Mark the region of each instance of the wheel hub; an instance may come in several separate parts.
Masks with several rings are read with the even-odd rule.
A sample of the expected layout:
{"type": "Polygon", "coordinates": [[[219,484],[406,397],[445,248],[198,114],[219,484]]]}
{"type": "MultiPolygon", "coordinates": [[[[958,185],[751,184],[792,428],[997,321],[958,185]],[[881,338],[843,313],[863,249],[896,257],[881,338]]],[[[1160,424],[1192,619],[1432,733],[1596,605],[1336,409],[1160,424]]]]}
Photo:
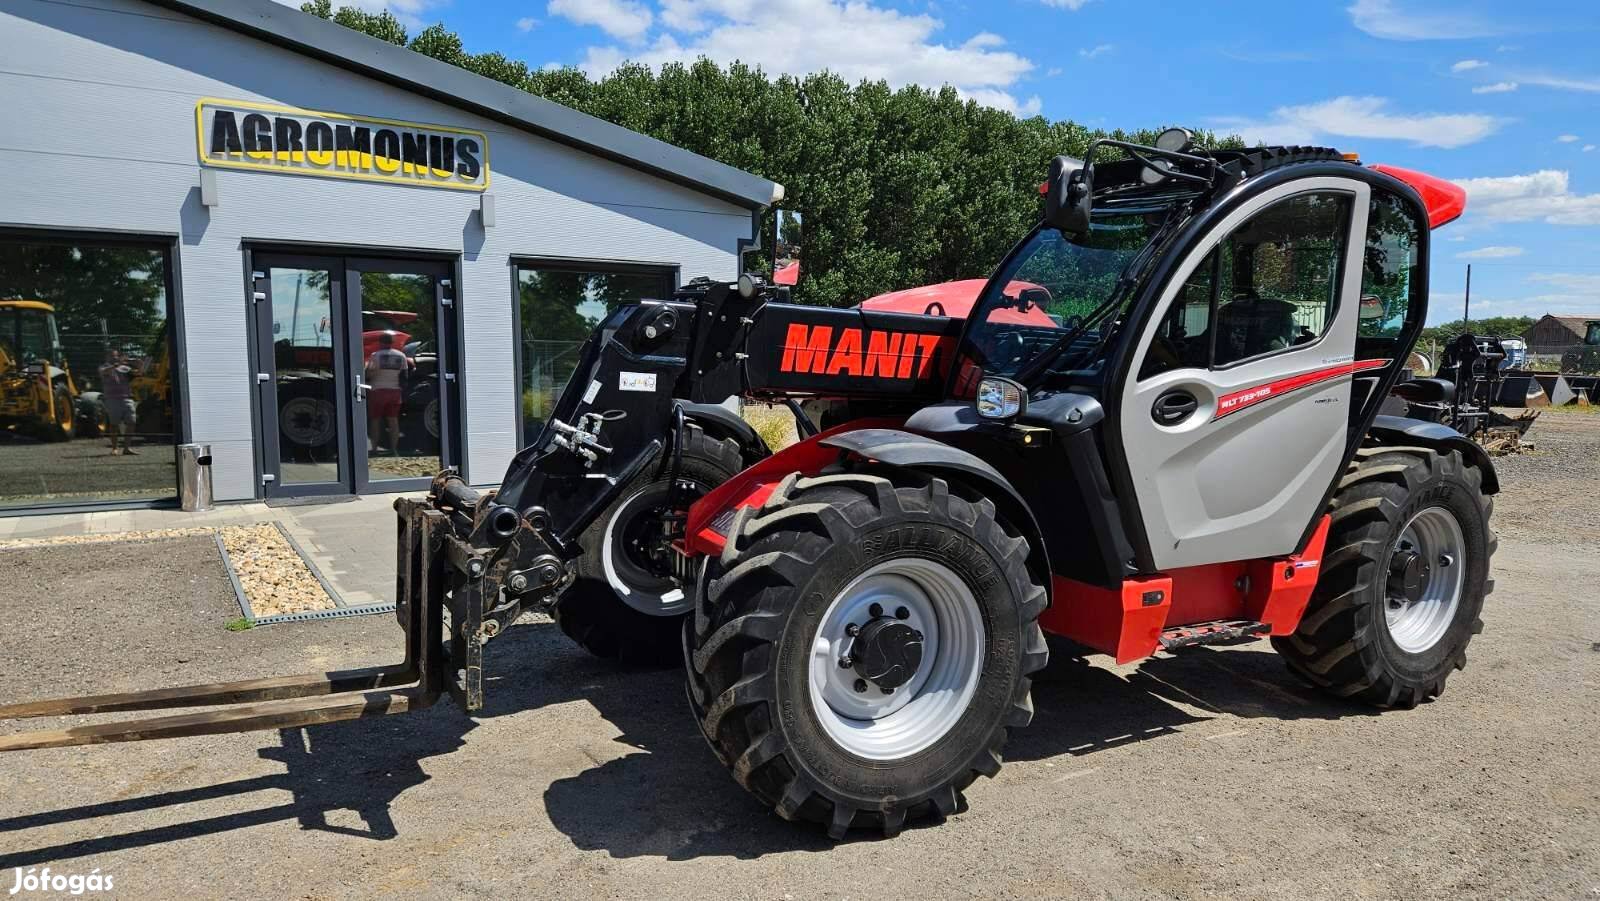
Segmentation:
{"type": "Polygon", "coordinates": [[[856,674],[886,693],[907,683],[917,672],[923,656],[923,634],[897,619],[881,616],[871,620],[859,630],[849,652],[856,674]]]}
{"type": "Polygon", "coordinates": [[[1419,510],[1405,525],[1390,552],[1387,568],[1385,618],[1390,636],[1401,651],[1417,655],[1433,648],[1446,634],[1460,606],[1465,587],[1466,568],[1463,564],[1466,545],[1463,529],[1452,512],[1440,505],[1419,510]]]}
{"type": "Polygon", "coordinates": [[[1409,602],[1416,602],[1422,599],[1431,573],[1431,568],[1421,553],[1411,548],[1403,548],[1396,551],[1391,558],[1388,584],[1390,597],[1403,598],[1409,602]]]}
{"type": "Polygon", "coordinates": [[[827,736],[843,749],[858,756],[878,760],[902,759],[933,744],[958,722],[975,694],[983,663],[985,623],[977,600],[960,576],[942,563],[914,557],[879,562],[844,587],[826,609],[813,640],[810,674],[812,709],[827,736]]]}

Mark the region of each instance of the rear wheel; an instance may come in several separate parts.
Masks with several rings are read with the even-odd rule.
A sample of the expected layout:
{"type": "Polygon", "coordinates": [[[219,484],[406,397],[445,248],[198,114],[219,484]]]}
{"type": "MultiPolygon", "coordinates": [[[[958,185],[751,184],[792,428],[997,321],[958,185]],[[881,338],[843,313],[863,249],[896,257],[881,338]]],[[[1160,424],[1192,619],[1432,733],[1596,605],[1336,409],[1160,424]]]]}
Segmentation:
{"type": "Polygon", "coordinates": [[[596,656],[647,665],[666,665],[678,662],[680,621],[692,605],[688,590],[673,577],[667,517],[682,512],[681,505],[700,496],[731,478],[743,468],[739,446],[735,440],[713,438],[692,423],[686,424],[676,487],[656,466],[645,471],[625,493],[594,522],[579,540],[584,553],[575,563],[575,582],[563,593],[552,613],[565,634],[596,656]]]}
{"type": "Polygon", "coordinates": [[[1467,644],[1482,628],[1480,609],[1493,584],[1488,577],[1489,559],[1497,543],[1488,523],[1493,501],[1483,493],[1481,473],[1455,452],[1444,454],[1421,448],[1376,448],[1363,450],[1347,472],[1335,497],[1328,541],[1316,590],[1295,634],[1272,640],[1293,673],[1333,694],[1388,707],[1408,707],[1440,694],[1450,673],[1465,666],[1467,644]]]}
{"type": "Polygon", "coordinates": [[[705,737],[741,784],[785,818],[821,822],[836,839],[855,826],[896,834],[908,819],[954,814],[964,803],[961,792],[979,775],[996,775],[1008,728],[1026,726],[1031,719],[1030,674],[1044,666],[1048,655],[1038,620],[1046,595],[1027,570],[1027,542],[999,521],[989,500],[954,496],[944,481],[895,472],[891,477],[859,473],[787,479],[762,508],[740,511],[730,530],[730,548],[708,564],[694,619],[684,626],[690,700],[705,737]]]}

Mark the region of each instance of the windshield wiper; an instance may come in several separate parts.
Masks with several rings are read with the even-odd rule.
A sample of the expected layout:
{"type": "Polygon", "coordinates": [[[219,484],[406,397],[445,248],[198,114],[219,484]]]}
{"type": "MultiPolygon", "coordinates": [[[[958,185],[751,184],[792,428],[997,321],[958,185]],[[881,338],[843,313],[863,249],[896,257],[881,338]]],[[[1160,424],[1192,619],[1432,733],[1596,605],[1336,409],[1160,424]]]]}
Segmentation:
{"type": "MultiPolygon", "coordinates": [[[[1179,204],[1172,207],[1168,215],[1143,247],[1127,263],[1119,275],[1116,284],[1107,299],[1083,317],[1080,323],[1019,369],[1014,379],[1025,384],[1028,379],[1042,370],[1050,367],[1056,357],[1089,329],[1098,324],[1110,311],[1119,307],[1126,295],[1138,281],[1137,274],[1141,273],[1153,257],[1155,250],[1184,217],[1180,212],[1188,204],[1179,204]]],[[[1108,340],[1111,332],[1107,329],[1090,349],[1098,349],[1108,340]]]]}

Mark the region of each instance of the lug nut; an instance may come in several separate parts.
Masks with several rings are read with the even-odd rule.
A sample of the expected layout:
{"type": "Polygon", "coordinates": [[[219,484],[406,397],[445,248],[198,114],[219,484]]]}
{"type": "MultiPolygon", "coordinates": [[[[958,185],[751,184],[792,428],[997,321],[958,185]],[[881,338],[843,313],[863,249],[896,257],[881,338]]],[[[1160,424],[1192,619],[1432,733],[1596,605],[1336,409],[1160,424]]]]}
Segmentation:
{"type": "Polygon", "coordinates": [[[525,575],[519,573],[512,576],[509,581],[509,586],[513,591],[520,592],[526,589],[527,585],[527,580],[525,575]]]}
{"type": "Polygon", "coordinates": [[[859,632],[859,625],[850,622],[845,628],[844,632],[847,637],[856,637],[859,632]]]}
{"type": "Polygon", "coordinates": [[[838,665],[842,668],[848,669],[852,667],[854,662],[850,656],[847,655],[839,657],[838,661],[838,665]]]}
{"type": "Polygon", "coordinates": [[[898,606],[895,612],[896,618],[903,620],[908,619],[910,615],[910,612],[908,608],[904,606],[898,606]]]}
{"type": "Polygon", "coordinates": [[[857,679],[854,683],[854,690],[858,693],[863,693],[867,691],[868,683],[863,679],[857,679]]]}
{"type": "Polygon", "coordinates": [[[885,695],[891,695],[895,689],[886,687],[885,688],[881,688],[881,692],[885,695]]]}
{"type": "Polygon", "coordinates": [[[883,612],[883,608],[880,604],[874,603],[869,606],[869,612],[871,616],[876,617],[882,616],[883,612]]]}

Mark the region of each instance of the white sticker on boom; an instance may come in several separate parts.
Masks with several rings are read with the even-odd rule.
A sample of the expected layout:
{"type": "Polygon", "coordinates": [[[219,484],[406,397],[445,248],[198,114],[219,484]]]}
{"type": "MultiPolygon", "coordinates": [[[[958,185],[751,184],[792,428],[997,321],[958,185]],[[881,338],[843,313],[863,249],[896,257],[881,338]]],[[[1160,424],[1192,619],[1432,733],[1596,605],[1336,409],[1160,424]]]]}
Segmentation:
{"type": "Polygon", "coordinates": [[[603,384],[598,380],[594,378],[589,384],[583,396],[583,403],[588,404],[592,403],[600,390],[603,384]]]}
{"type": "Polygon", "coordinates": [[[657,384],[657,375],[653,373],[624,372],[619,374],[619,390],[624,391],[655,392],[657,384]]]}

